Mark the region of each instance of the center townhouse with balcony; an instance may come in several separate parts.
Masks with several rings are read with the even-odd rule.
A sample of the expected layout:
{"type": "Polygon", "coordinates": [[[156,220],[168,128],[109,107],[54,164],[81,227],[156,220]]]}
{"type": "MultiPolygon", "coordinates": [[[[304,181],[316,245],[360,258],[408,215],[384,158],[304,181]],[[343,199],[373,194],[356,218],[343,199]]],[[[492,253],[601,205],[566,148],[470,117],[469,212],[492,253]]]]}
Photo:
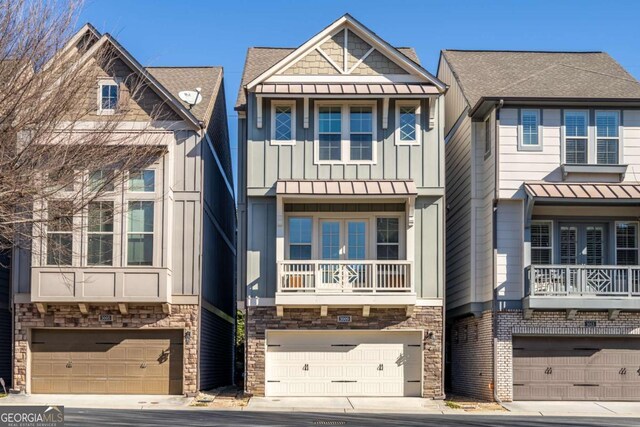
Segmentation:
{"type": "Polygon", "coordinates": [[[161,148],[144,169],[125,171],[125,179],[109,183],[103,178],[108,171],[75,171],[89,176],[85,187],[81,178],[70,186],[76,195],[106,183],[104,193],[74,216],[67,214],[60,197],[46,200],[44,227],[34,227],[32,250],[15,248],[12,269],[13,348],[13,389],[28,393],[121,394],[187,394],[232,383],[235,303],[233,266],[235,255],[235,211],[224,95],[222,67],[143,67],[110,34],[101,34],[88,23],[72,38],[60,54],[77,57],[77,63],[96,71],[97,81],[88,88],[88,104],[97,106],[77,124],[80,133],[105,114],[121,115],[114,132],[134,143],[152,143],[161,148]],[[180,100],[179,92],[198,88],[202,102],[192,106],[180,100]],[[142,81],[140,96],[131,96],[132,81],[142,81]],[[107,51],[109,60],[105,66],[101,60],[107,51]]]}
{"type": "Polygon", "coordinates": [[[442,395],[443,286],[444,280],[444,160],[442,118],[444,85],[421,66],[412,48],[395,48],[347,14],[297,48],[252,48],[248,50],[237,106],[239,113],[239,306],[246,311],[246,391],[255,395],[278,396],[414,396],[437,397],[442,395]]]}
{"type": "Polygon", "coordinates": [[[437,76],[451,87],[446,95],[447,225],[447,319],[451,361],[449,370],[454,392],[507,400],[640,400],[640,267],[639,263],[640,171],[640,84],[606,53],[465,51],[443,50],[437,76]]]}

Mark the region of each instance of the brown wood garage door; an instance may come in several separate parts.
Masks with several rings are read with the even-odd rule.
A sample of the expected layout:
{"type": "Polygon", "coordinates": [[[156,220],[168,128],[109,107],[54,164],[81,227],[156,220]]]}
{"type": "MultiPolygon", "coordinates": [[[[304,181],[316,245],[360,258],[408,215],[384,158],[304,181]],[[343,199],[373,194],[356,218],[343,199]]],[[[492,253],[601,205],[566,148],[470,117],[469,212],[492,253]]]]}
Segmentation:
{"type": "Polygon", "coordinates": [[[31,393],[102,394],[182,394],[183,363],[182,330],[138,330],[134,331],[120,330],[64,330],[33,330],[31,342],[32,357],[31,368],[31,393]]]}
{"type": "Polygon", "coordinates": [[[591,400],[636,401],[640,400],[640,338],[558,337],[513,337],[513,364],[514,400],[591,400]]]}

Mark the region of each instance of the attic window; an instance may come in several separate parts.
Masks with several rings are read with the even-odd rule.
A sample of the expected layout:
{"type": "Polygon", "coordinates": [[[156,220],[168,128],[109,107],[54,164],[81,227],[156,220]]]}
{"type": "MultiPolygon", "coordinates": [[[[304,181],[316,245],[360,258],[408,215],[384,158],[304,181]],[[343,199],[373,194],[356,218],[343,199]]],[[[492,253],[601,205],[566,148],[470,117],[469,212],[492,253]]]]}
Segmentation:
{"type": "Polygon", "coordinates": [[[110,80],[107,80],[100,82],[98,95],[99,99],[99,112],[104,113],[113,113],[117,110],[119,95],[119,87],[116,81],[110,80]]]}

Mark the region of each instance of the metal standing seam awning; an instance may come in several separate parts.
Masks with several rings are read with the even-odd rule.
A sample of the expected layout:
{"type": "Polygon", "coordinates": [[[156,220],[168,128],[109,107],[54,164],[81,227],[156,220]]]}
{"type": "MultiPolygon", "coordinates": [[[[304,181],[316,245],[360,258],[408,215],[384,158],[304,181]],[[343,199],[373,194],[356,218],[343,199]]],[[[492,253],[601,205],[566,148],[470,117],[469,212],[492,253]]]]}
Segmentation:
{"type": "Polygon", "coordinates": [[[319,95],[373,95],[386,96],[439,95],[438,88],[432,84],[412,83],[266,83],[255,86],[255,93],[261,95],[306,95],[310,96],[319,95]]]}
{"type": "Polygon", "coordinates": [[[276,194],[280,210],[284,198],[304,198],[321,196],[328,198],[340,198],[344,197],[355,198],[405,198],[407,202],[407,222],[410,227],[414,225],[415,209],[415,200],[418,193],[415,183],[411,180],[343,180],[339,181],[323,180],[279,180],[276,185],[276,194]]]}
{"type": "Polygon", "coordinates": [[[534,204],[562,204],[605,205],[640,205],[640,184],[612,183],[560,183],[531,182],[523,184],[527,197],[525,203],[525,221],[530,223],[534,204]]]}

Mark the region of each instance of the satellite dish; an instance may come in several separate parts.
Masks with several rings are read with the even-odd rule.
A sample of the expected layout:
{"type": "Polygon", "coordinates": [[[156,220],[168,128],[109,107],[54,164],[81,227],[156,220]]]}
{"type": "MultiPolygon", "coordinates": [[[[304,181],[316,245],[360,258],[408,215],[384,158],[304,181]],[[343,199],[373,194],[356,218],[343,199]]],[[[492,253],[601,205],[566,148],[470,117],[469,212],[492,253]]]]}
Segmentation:
{"type": "Polygon", "coordinates": [[[189,105],[189,109],[195,105],[199,104],[202,100],[201,92],[201,88],[197,87],[194,91],[180,91],[178,94],[180,99],[189,105]]]}

